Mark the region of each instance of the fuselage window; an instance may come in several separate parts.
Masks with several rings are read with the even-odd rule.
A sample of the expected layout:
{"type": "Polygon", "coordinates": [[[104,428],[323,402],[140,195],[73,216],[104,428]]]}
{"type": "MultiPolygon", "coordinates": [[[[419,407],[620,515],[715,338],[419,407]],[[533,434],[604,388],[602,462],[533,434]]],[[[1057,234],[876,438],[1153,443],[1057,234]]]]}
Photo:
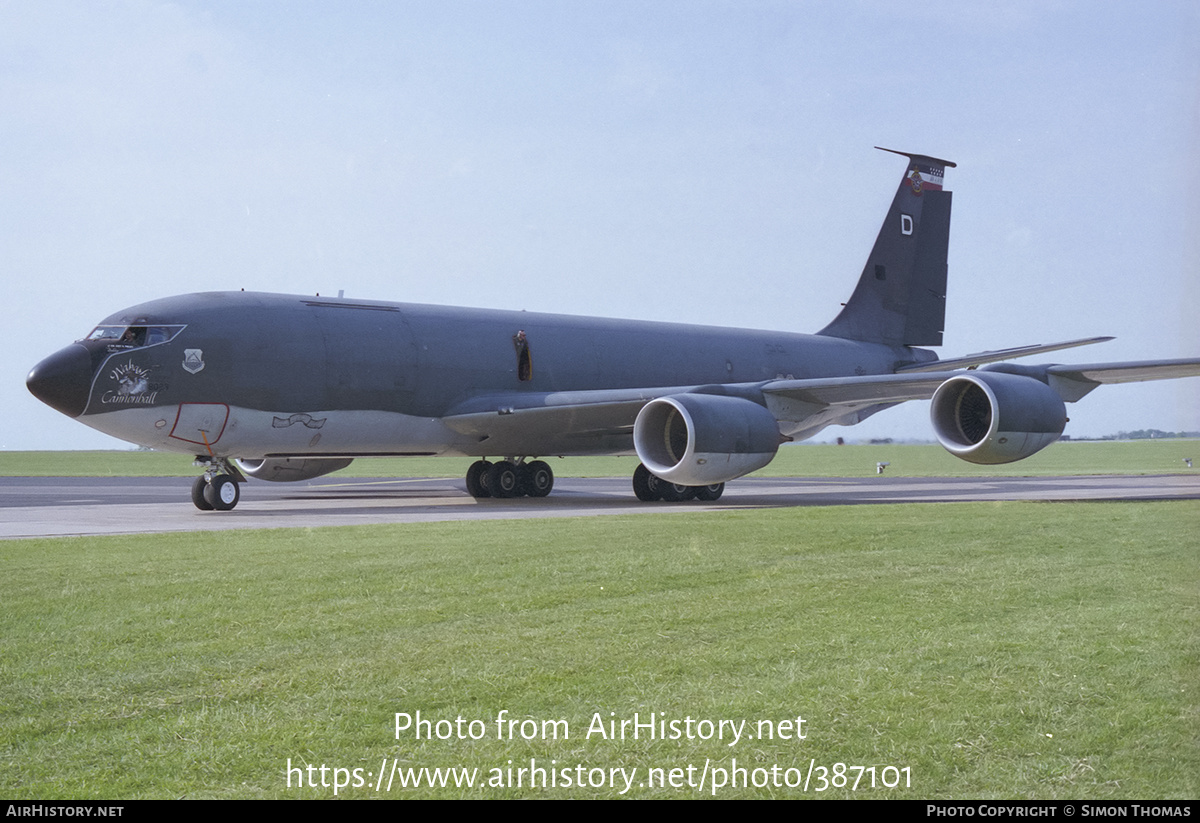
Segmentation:
{"type": "Polygon", "coordinates": [[[528,341],[524,330],[520,330],[514,335],[513,340],[517,355],[517,373],[519,381],[526,382],[532,380],[532,364],[530,351],[528,341]]]}
{"type": "Polygon", "coordinates": [[[98,326],[90,333],[86,339],[91,341],[98,340],[107,340],[114,341],[119,340],[124,332],[126,327],[122,326],[98,326]]]}
{"type": "Polygon", "coordinates": [[[155,345],[167,342],[172,336],[169,329],[162,327],[148,327],[146,335],[146,345],[155,345]]]}

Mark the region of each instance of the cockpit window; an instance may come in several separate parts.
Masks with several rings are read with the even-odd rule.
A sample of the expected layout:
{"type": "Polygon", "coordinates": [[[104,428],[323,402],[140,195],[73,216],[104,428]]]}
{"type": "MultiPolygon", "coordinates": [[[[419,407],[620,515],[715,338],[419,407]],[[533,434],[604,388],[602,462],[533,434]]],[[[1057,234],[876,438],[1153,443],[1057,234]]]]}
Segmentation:
{"type": "Polygon", "coordinates": [[[90,341],[105,341],[112,347],[132,348],[156,345],[169,342],[185,327],[181,325],[102,325],[95,328],[86,339],[90,341]]]}

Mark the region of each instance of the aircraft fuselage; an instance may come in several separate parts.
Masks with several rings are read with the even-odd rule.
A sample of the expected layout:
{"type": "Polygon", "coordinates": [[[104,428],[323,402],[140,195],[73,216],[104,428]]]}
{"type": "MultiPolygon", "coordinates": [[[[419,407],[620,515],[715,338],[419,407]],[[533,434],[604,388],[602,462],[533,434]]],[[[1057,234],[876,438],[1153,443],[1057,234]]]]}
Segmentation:
{"type": "Polygon", "coordinates": [[[572,393],[677,386],[752,384],[774,380],[891,373],[897,364],[933,356],[919,350],[812,335],[519,312],[240,292],[183,295],[136,305],[104,319],[93,336],[49,357],[34,373],[52,361],[74,364],[53,375],[68,412],[90,426],[139,445],[177,452],[252,459],[276,456],[359,456],[388,454],[553,455],[631,452],[632,421],[589,437],[551,427],[526,426],[510,434],[502,429],[481,435],[478,426],[450,426],[444,421],[462,415],[504,415],[516,396],[527,406],[551,405],[572,393]],[[121,340],[132,328],[138,339],[121,340]]]}

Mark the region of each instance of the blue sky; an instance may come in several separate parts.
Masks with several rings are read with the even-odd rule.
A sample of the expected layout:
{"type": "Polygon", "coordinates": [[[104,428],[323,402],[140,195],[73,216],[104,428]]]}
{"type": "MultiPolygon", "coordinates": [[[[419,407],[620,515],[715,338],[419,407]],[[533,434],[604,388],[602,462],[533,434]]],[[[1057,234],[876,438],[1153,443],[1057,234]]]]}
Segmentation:
{"type": "MultiPolygon", "coordinates": [[[[1107,3],[665,2],[37,2],[0,2],[0,247],[11,341],[0,354],[3,448],[103,448],[121,445],[42,406],[23,387],[28,368],[121,307],[176,293],[237,288],[573,313],[801,331],[821,329],[849,296],[904,167],[902,158],[872,150],[877,145],[949,158],[948,185],[955,192],[945,355],[1110,333],[1117,341],[1042,359],[1082,362],[1200,356],[1200,9],[1194,2],[1107,3]]],[[[1200,379],[1100,389],[1070,409],[1069,435],[1094,435],[1139,428],[1200,430],[1200,379]]],[[[910,404],[829,436],[930,438],[926,404],[910,404]]]]}

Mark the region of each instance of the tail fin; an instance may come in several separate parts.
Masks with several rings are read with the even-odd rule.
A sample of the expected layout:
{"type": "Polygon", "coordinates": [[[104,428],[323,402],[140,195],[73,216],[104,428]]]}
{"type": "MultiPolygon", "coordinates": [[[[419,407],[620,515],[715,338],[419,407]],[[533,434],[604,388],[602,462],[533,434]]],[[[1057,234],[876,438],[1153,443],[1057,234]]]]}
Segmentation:
{"type": "Polygon", "coordinates": [[[943,189],[944,168],[955,167],[955,163],[927,156],[881,149],[908,157],[910,161],[853,295],[840,314],[818,334],[892,345],[941,345],[944,325],[948,243],[952,193],[943,189]]]}

